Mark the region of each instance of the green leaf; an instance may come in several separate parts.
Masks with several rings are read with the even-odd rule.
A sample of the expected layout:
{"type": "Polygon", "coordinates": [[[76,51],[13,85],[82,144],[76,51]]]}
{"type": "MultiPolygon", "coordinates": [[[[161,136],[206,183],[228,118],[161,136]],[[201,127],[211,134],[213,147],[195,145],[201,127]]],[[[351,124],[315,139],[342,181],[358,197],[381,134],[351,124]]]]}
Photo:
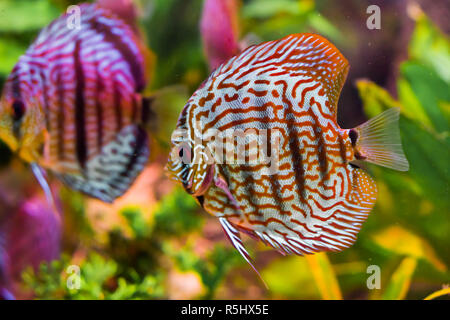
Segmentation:
{"type": "Polygon", "coordinates": [[[26,45],[19,42],[15,40],[12,40],[7,38],[3,38],[0,42],[0,57],[1,61],[0,66],[0,74],[4,75],[5,79],[11,71],[21,55],[25,53],[26,49],[26,45]]]}
{"type": "MultiPolygon", "coordinates": [[[[439,108],[439,101],[450,101],[450,86],[438,77],[436,73],[431,69],[419,64],[412,62],[407,62],[401,65],[401,73],[409,83],[412,91],[433,123],[434,127],[437,132],[444,132],[449,130],[449,124],[439,108]]],[[[410,106],[404,105],[405,109],[410,106]]]]}
{"type": "Polygon", "coordinates": [[[316,283],[323,300],[342,300],[342,294],[333,268],[325,252],[321,252],[311,255],[305,255],[305,258],[308,263],[316,283]]]}
{"type": "Polygon", "coordinates": [[[313,9],[313,3],[305,2],[301,2],[294,0],[279,0],[275,1],[269,0],[253,0],[243,8],[242,12],[243,18],[270,18],[276,15],[283,14],[301,15],[313,9]]]}
{"type": "Polygon", "coordinates": [[[141,210],[138,205],[135,207],[126,207],[120,212],[122,216],[124,216],[133,232],[134,236],[138,238],[142,238],[149,235],[150,229],[142,214],[141,210]]]}
{"type": "Polygon", "coordinates": [[[368,80],[364,79],[359,79],[355,82],[361,99],[363,103],[364,110],[368,117],[371,118],[390,108],[401,107],[400,103],[391,97],[391,95],[384,89],[380,87],[374,83],[368,80]]]}
{"type": "Polygon", "coordinates": [[[51,21],[60,15],[59,10],[48,1],[40,0],[2,0],[0,3],[0,32],[5,33],[19,33],[33,31],[37,31],[47,25],[51,21]]]}
{"type": "Polygon", "coordinates": [[[262,278],[266,281],[271,293],[273,294],[274,298],[305,299],[316,299],[320,298],[320,293],[314,279],[311,269],[306,260],[300,257],[291,256],[289,257],[281,257],[271,262],[261,273],[262,278]],[[289,273],[289,276],[279,276],[282,275],[286,275],[286,270],[296,270],[293,272],[289,273]]]}
{"type": "Polygon", "coordinates": [[[419,184],[427,197],[434,200],[436,204],[449,208],[448,195],[448,187],[450,184],[450,173],[448,165],[450,162],[450,142],[448,137],[438,136],[424,129],[415,122],[408,119],[402,119],[400,123],[400,129],[402,133],[402,142],[405,153],[410,163],[410,174],[419,184]]]}
{"type": "Polygon", "coordinates": [[[397,88],[399,99],[404,107],[402,109],[402,113],[409,118],[414,120],[420,123],[424,126],[428,128],[433,128],[432,122],[426,112],[417,98],[410,84],[406,79],[400,78],[397,82],[397,88]]]}
{"type": "Polygon", "coordinates": [[[167,234],[176,234],[177,236],[199,228],[203,221],[202,217],[198,211],[199,207],[194,198],[188,194],[180,187],[176,187],[172,193],[165,196],[159,204],[159,207],[154,211],[155,231],[167,234]]]}
{"type": "Polygon", "coordinates": [[[424,239],[398,226],[392,226],[372,236],[372,238],[376,244],[387,250],[396,254],[403,255],[417,259],[422,259],[427,261],[433,265],[438,270],[443,272],[447,270],[447,268],[443,262],[439,259],[430,244],[424,239]]]}
{"type": "Polygon", "coordinates": [[[211,253],[204,259],[200,258],[193,252],[192,248],[174,249],[169,245],[165,244],[164,249],[165,253],[175,259],[177,267],[184,272],[191,270],[195,271],[199,274],[206,289],[207,289],[204,298],[207,299],[211,299],[214,295],[214,293],[220,284],[224,279],[228,271],[230,270],[239,263],[245,263],[235,249],[228,247],[226,248],[220,245],[216,245],[211,253]]]}
{"type": "Polygon", "coordinates": [[[433,69],[442,79],[448,83],[450,83],[450,43],[449,39],[446,35],[439,31],[437,27],[432,24],[428,17],[422,14],[417,20],[414,32],[409,45],[409,52],[410,56],[413,60],[417,60],[433,69]]]}
{"type": "Polygon", "coordinates": [[[315,12],[311,12],[308,16],[308,21],[312,28],[313,27],[319,34],[323,34],[326,35],[338,43],[342,43],[343,41],[343,36],[339,29],[323,16],[319,13],[315,12]]]}

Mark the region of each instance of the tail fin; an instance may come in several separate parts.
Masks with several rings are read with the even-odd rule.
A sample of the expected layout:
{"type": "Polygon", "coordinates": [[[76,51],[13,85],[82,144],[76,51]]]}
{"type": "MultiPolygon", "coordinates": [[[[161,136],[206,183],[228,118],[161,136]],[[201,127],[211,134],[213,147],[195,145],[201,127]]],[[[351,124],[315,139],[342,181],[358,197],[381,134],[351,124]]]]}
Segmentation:
{"type": "Polygon", "coordinates": [[[402,149],[398,124],[400,108],[391,108],[362,124],[354,129],[358,134],[358,138],[355,146],[357,159],[362,160],[400,171],[409,171],[409,164],[402,149]]]}

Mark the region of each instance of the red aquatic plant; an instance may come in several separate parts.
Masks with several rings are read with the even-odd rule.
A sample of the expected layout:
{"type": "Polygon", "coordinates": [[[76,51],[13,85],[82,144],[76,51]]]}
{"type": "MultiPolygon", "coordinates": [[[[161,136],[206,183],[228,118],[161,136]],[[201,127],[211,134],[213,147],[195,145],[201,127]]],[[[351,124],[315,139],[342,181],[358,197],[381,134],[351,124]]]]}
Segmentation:
{"type": "Polygon", "coordinates": [[[133,29],[138,35],[137,16],[137,10],[132,0],[98,0],[97,2],[99,6],[106,9],[110,11],[120,18],[133,28],[133,29]]]}
{"type": "Polygon", "coordinates": [[[201,34],[205,53],[211,70],[215,69],[222,63],[239,52],[239,45],[238,38],[239,34],[238,17],[238,2],[234,0],[205,0],[200,25],[201,34]]]}
{"type": "Polygon", "coordinates": [[[3,268],[0,268],[3,273],[0,278],[4,279],[0,285],[0,289],[3,285],[3,292],[0,293],[5,298],[9,298],[8,293],[13,292],[19,296],[21,295],[20,289],[16,288],[14,284],[20,282],[23,271],[30,266],[36,271],[42,262],[49,262],[59,258],[60,253],[61,231],[61,217],[43,196],[33,196],[22,204],[18,211],[8,217],[4,222],[1,235],[4,239],[2,245],[3,248],[0,254],[0,264],[3,263],[3,268]]]}

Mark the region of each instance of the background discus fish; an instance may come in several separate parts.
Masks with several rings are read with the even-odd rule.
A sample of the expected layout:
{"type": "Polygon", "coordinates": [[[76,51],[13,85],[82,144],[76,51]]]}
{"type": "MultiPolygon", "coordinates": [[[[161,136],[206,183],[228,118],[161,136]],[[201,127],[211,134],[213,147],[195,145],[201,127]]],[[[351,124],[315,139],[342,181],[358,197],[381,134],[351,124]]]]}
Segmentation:
{"type": "Polygon", "coordinates": [[[362,160],[402,171],[408,170],[409,165],[402,151],[398,126],[399,109],[391,109],[353,129],[340,129],[336,119],[338,98],[349,68],[348,62],[332,44],[322,37],[314,34],[293,34],[282,39],[250,47],[221,65],[192,96],[182,111],[172,139],[172,152],[167,168],[172,177],[183,185],[187,192],[195,196],[204,209],[218,218],[231,242],[251,265],[251,260],[241,241],[240,232],[244,232],[285,254],[309,254],[321,251],[340,251],[352,245],[360,228],[376,201],[377,189],[373,179],[354,163],[362,160]],[[270,163],[262,161],[251,162],[251,156],[259,152],[250,142],[258,138],[265,129],[269,136],[278,131],[278,144],[270,137],[268,149],[273,154],[278,153],[276,171],[268,171],[270,163]],[[218,142],[209,138],[211,128],[232,138],[230,143],[224,143],[221,147],[238,155],[246,155],[244,163],[237,162],[234,155],[225,159],[218,155],[218,142]],[[250,133],[244,136],[233,135],[236,130],[250,133]],[[243,141],[245,149],[238,149],[243,141]]]}
{"type": "Polygon", "coordinates": [[[64,14],[41,31],[38,37],[16,64],[5,84],[0,105],[0,137],[24,160],[50,170],[63,180],[70,187],[110,203],[125,192],[145,165],[149,155],[148,138],[143,126],[146,120],[150,101],[139,94],[146,86],[150,54],[129,26],[106,10],[96,5],[81,4],[80,28],[70,23],[68,14],[64,14]]]}

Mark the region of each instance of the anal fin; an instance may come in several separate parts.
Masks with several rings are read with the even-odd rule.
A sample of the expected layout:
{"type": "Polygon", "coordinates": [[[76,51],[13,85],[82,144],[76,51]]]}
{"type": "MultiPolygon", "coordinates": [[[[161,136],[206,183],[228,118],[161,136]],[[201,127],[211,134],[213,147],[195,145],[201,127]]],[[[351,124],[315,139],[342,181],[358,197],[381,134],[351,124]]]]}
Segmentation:
{"type": "MultiPolygon", "coordinates": [[[[377,188],[375,182],[364,170],[357,168],[349,167],[349,177],[350,175],[349,187],[345,195],[337,201],[334,205],[327,208],[323,207],[322,210],[326,210],[326,218],[310,220],[316,230],[312,233],[307,235],[301,233],[301,229],[296,229],[299,223],[290,223],[288,219],[285,223],[289,226],[284,228],[279,228],[279,226],[272,228],[267,228],[263,231],[247,230],[253,233],[265,244],[277,250],[284,255],[288,255],[292,254],[301,255],[312,254],[323,251],[339,252],[353,245],[364,222],[367,218],[376,201],[377,193],[377,188]]],[[[231,217],[230,221],[240,232],[247,228],[234,222],[231,217]]],[[[314,205],[317,206],[318,201],[312,200],[314,205]]]]}
{"type": "Polygon", "coordinates": [[[74,173],[59,173],[58,175],[62,181],[72,188],[93,197],[110,203],[125,193],[145,166],[149,157],[148,140],[147,134],[145,130],[135,125],[131,125],[122,129],[117,135],[116,139],[104,146],[98,155],[87,161],[85,170],[82,174],[74,173]]]}
{"type": "Polygon", "coordinates": [[[263,283],[266,288],[268,288],[267,284],[265,283],[260,274],[253,264],[252,259],[249,254],[245,248],[241,239],[240,234],[236,227],[225,218],[221,217],[220,216],[219,220],[227,236],[231,243],[252,268],[256,273],[263,283]]]}
{"type": "Polygon", "coordinates": [[[206,192],[205,197],[206,202],[204,208],[210,212],[217,216],[226,235],[229,240],[234,247],[247,262],[256,273],[266,288],[269,288],[256,268],[253,264],[253,261],[249,254],[245,248],[240,235],[240,230],[253,238],[257,238],[256,234],[250,229],[244,228],[230,221],[233,215],[242,215],[242,212],[237,201],[232,194],[225,179],[221,174],[217,174],[213,181],[214,182],[206,192]],[[216,203],[227,204],[228,208],[232,208],[233,214],[231,216],[227,217],[223,210],[219,211],[212,208],[216,207],[209,202],[214,198],[216,203]],[[224,195],[224,197],[220,197],[216,192],[220,189],[224,195]]]}

